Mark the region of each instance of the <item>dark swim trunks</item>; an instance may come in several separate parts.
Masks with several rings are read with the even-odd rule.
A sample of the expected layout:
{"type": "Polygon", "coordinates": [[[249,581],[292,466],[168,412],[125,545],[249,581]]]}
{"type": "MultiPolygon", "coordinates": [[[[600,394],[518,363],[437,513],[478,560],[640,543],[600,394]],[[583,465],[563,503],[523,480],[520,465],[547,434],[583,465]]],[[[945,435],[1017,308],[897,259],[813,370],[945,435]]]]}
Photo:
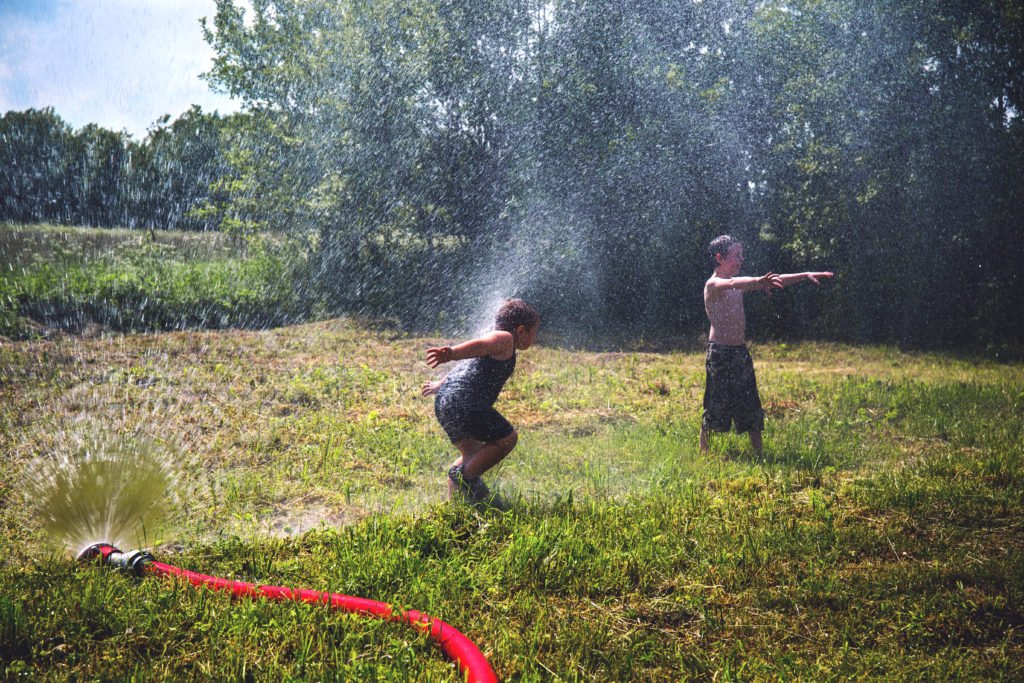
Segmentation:
{"type": "Polygon", "coordinates": [[[706,385],[704,397],[702,427],[706,431],[728,432],[733,422],[737,433],[764,430],[764,414],[758,393],[752,359],[745,345],[731,346],[709,343],[706,358],[706,385]]]}
{"type": "Polygon", "coordinates": [[[473,358],[462,362],[446,377],[435,398],[435,416],[453,444],[469,438],[484,442],[494,442],[506,437],[515,430],[512,426],[493,406],[503,386],[514,370],[516,358],[514,354],[510,359],[503,361],[486,358],[473,358]]]}

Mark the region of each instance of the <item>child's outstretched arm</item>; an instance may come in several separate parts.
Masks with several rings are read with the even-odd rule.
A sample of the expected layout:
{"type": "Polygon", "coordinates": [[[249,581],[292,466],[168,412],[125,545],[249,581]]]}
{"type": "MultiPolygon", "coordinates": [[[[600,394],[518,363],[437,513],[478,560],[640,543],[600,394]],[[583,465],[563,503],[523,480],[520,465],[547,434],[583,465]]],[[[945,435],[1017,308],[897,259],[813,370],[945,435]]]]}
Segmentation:
{"type": "Polygon", "coordinates": [[[791,274],[782,274],[778,276],[779,280],[783,286],[788,286],[803,281],[809,281],[820,286],[819,280],[823,278],[832,278],[834,274],[828,270],[822,272],[807,272],[791,274]]]}
{"type": "Polygon", "coordinates": [[[426,353],[426,363],[432,368],[448,362],[475,357],[491,356],[501,359],[510,358],[514,351],[513,335],[508,331],[496,330],[486,335],[454,346],[435,347],[429,348],[426,353]]]}
{"type": "Polygon", "coordinates": [[[771,272],[759,277],[751,277],[747,276],[727,278],[713,277],[708,281],[707,286],[712,290],[722,290],[737,289],[743,291],[757,291],[762,290],[767,291],[784,286],[779,279],[781,276],[771,272]]]}

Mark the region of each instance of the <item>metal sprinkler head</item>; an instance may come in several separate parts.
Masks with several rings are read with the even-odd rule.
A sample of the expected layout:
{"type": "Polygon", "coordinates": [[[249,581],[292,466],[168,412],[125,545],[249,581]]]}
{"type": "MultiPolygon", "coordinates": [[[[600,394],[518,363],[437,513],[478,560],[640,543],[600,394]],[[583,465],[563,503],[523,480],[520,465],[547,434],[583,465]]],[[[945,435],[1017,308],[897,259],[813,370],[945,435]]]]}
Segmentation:
{"type": "Polygon", "coordinates": [[[136,550],[125,553],[108,543],[96,543],[84,549],[77,557],[77,561],[85,563],[99,560],[100,563],[137,576],[142,576],[146,565],[154,560],[153,555],[146,550],[136,550]]]}

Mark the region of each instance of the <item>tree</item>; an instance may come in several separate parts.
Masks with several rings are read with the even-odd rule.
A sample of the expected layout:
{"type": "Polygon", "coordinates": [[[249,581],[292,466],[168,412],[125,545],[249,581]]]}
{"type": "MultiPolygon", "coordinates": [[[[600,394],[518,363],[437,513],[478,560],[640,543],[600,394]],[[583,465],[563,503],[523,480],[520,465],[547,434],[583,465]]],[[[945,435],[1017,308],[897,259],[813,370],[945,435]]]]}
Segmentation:
{"type": "Polygon", "coordinates": [[[68,213],[62,222],[95,226],[130,226],[133,222],[129,204],[129,185],[133,159],[137,157],[137,147],[125,133],[116,133],[93,124],[89,124],[73,136],[73,153],[69,154],[68,184],[76,188],[75,196],[77,200],[68,204],[68,213]]]}
{"type": "Polygon", "coordinates": [[[68,186],[66,172],[72,135],[72,130],[50,107],[40,110],[31,109],[24,112],[8,112],[0,118],[0,220],[25,223],[48,221],[60,222],[66,211],[66,199],[72,191],[68,186]]]}
{"type": "Polygon", "coordinates": [[[156,122],[133,158],[133,178],[132,215],[135,222],[142,227],[194,230],[209,230],[218,227],[203,208],[209,205],[212,188],[231,171],[222,148],[221,133],[224,123],[218,115],[204,114],[199,106],[195,105],[172,122],[167,115],[156,122]]]}

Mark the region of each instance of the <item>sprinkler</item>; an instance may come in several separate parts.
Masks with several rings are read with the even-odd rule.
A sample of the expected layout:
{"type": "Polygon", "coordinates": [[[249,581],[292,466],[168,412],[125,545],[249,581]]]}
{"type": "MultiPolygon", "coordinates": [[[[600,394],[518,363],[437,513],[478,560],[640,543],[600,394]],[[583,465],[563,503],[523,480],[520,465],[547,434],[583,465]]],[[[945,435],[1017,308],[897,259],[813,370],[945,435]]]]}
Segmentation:
{"type": "Polygon", "coordinates": [[[196,586],[203,586],[241,597],[299,601],[312,604],[326,604],[338,610],[372,616],[389,621],[404,622],[427,633],[460,668],[467,683],[497,683],[498,678],[483,653],[463,634],[445,622],[414,610],[403,611],[394,609],[386,603],[341,594],[273,586],[264,586],[205,575],[158,562],[149,552],[142,550],[123,552],[109,543],[97,543],[88,547],[77,556],[80,562],[97,562],[140,577],[151,575],[181,577],[196,586]]]}

